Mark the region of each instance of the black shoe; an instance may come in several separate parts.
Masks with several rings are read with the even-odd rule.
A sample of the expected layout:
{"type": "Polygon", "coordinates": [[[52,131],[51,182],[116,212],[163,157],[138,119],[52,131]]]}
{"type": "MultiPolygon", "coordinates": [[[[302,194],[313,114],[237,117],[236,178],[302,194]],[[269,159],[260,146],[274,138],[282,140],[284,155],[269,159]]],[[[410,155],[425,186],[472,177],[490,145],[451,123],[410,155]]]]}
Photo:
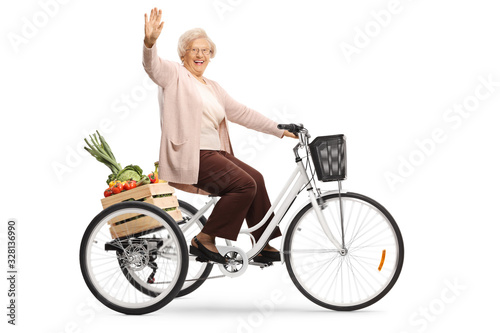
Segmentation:
{"type": "Polygon", "coordinates": [[[272,264],[272,262],[273,260],[267,257],[260,255],[259,255],[253,258],[253,260],[254,262],[259,263],[268,264],[272,264]]]}
{"type": "Polygon", "coordinates": [[[262,256],[268,259],[270,259],[270,261],[281,261],[281,256],[279,251],[270,251],[262,250],[260,253],[262,256]]]}
{"type": "Polygon", "coordinates": [[[197,238],[196,236],[193,238],[198,247],[190,246],[190,250],[189,252],[194,255],[198,256],[199,261],[210,261],[218,263],[225,264],[227,263],[226,259],[219,253],[217,252],[213,252],[209,250],[205,247],[201,243],[197,238]]]}

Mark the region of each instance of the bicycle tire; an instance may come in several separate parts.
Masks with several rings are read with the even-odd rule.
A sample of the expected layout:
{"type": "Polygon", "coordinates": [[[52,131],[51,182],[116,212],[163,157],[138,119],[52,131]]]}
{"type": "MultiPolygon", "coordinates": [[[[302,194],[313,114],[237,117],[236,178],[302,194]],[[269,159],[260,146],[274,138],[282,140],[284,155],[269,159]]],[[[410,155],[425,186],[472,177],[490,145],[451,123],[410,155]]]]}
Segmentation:
{"type": "MultiPolygon", "coordinates": [[[[189,283],[186,281],[179,292],[176,297],[180,297],[185,296],[191,293],[200,287],[206,280],[206,279],[210,274],[214,264],[208,263],[203,263],[197,262],[193,256],[190,256],[189,264],[190,268],[187,275],[186,279],[196,279],[196,281],[192,283],[189,283]],[[190,274],[190,270],[193,266],[195,267],[194,271],[198,270],[198,273],[194,274],[190,274]],[[196,267],[201,267],[197,270],[196,267]]],[[[180,209],[184,218],[191,218],[198,211],[195,207],[188,203],[182,200],[178,200],[180,209]]],[[[206,218],[202,215],[198,221],[200,229],[201,230],[206,223],[206,218]]],[[[183,232],[189,247],[191,239],[190,234],[183,232]]]]}
{"type": "MultiPolygon", "coordinates": [[[[344,214],[344,225],[347,253],[343,255],[333,246],[324,233],[317,219],[311,203],[305,206],[293,219],[287,231],[284,246],[284,258],[290,277],[301,293],[314,303],[326,308],[339,311],[359,310],[375,303],[384,297],[393,287],[400,275],[404,259],[404,248],[403,239],[399,228],[391,214],[375,200],[360,194],[350,192],[341,194],[344,214]],[[360,208],[358,215],[353,215],[353,210],[360,208]],[[312,285],[314,280],[323,285],[317,286],[312,285]],[[361,213],[366,214],[361,222],[359,221],[361,213]],[[371,222],[380,217],[381,223],[371,222]],[[374,279],[368,284],[367,275],[374,279]],[[326,274],[326,270],[333,271],[331,275],[326,274]],[[360,274],[359,269],[363,269],[365,274],[360,274]],[[307,257],[308,253],[316,258],[307,257]],[[371,288],[375,291],[364,291],[371,288]],[[381,236],[386,238],[378,240],[381,236]]],[[[333,213],[327,217],[327,223],[337,239],[341,239],[340,227],[332,230],[332,226],[340,224],[338,205],[339,193],[333,193],[323,197],[327,210],[336,210],[337,220],[333,213]]]]}
{"type": "Polygon", "coordinates": [[[91,292],[99,301],[112,310],[125,314],[138,315],[149,313],[158,310],[173,300],[182,287],[188,270],[188,255],[186,243],[183,235],[177,223],[163,210],[153,205],[142,202],[129,201],[113,205],[103,210],[91,221],[84,234],[81,242],[79,255],[81,271],[85,282],[91,292]],[[161,282],[166,286],[161,293],[149,295],[140,290],[137,285],[132,284],[133,290],[130,286],[130,280],[124,278],[120,262],[116,260],[120,255],[120,250],[127,252],[129,247],[143,250],[121,257],[121,261],[133,260],[138,266],[137,271],[141,270],[140,265],[146,262],[159,261],[161,266],[156,265],[161,275],[166,280],[161,282]],[[113,218],[126,216],[144,216],[150,220],[154,219],[161,225],[149,231],[120,238],[111,238],[109,225],[113,218]],[[149,243],[156,244],[158,248],[150,247],[149,243]],[[146,234],[149,238],[140,238],[146,234]],[[163,251],[159,248],[163,244],[163,251]],[[104,278],[99,278],[105,274],[104,278]]]}

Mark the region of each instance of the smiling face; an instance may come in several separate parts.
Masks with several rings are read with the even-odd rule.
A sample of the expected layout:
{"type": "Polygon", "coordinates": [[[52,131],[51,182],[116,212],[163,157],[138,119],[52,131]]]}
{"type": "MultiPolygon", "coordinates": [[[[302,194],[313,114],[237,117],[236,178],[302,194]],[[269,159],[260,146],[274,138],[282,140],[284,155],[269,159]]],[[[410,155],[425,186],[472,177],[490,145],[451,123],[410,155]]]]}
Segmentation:
{"type": "Polygon", "coordinates": [[[206,39],[195,39],[188,47],[185,55],[181,59],[185,68],[189,70],[194,76],[201,78],[210,60],[211,53],[205,54],[201,51],[204,49],[210,50],[210,45],[206,39]],[[193,49],[197,50],[199,52],[192,52],[193,49]]]}

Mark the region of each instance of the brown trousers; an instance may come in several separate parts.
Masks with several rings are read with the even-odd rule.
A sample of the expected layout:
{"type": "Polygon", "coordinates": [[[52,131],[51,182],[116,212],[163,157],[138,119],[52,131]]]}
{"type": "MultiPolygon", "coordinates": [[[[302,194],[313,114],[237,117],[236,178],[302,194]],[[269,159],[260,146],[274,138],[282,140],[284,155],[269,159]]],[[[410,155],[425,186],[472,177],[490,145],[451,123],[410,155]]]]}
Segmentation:
{"type": "MultiPolygon", "coordinates": [[[[271,205],[264,182],[263,176],[256,170],[225,151],[205,150],[200,150],[200,165],[198,181],[194,186],[202,189],[207,192],[221,197],[215,206],[202,232],[214,236],[232,240],[236,240],[245,218],[249,228],[257,224],[264,218],[271,205]]],[[[252,233],[257,242],[274,216],[273,212],[265,225],[252,233]]],[[[280,230],[277,226],[269,239],[281,236],[280,230]]]]}

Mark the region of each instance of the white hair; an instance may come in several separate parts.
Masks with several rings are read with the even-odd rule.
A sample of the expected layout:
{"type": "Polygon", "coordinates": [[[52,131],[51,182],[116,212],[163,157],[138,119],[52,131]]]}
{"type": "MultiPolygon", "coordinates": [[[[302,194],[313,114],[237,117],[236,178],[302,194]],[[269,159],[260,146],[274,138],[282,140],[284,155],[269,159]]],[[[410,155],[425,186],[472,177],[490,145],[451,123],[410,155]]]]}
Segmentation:
{"type": "Polygon", "coordinates": [[[216,48],[215,44],[208,36],[205,31],[201,28],[195,28],[185,32],[185,33],[180,36],[178,44],[178,54],[181,59],[186,54],[186,50],[193,41],[197,39],[206,39],[210,46],[211,51],[210,58],[214,58],[216,52],[216,48]]]}

